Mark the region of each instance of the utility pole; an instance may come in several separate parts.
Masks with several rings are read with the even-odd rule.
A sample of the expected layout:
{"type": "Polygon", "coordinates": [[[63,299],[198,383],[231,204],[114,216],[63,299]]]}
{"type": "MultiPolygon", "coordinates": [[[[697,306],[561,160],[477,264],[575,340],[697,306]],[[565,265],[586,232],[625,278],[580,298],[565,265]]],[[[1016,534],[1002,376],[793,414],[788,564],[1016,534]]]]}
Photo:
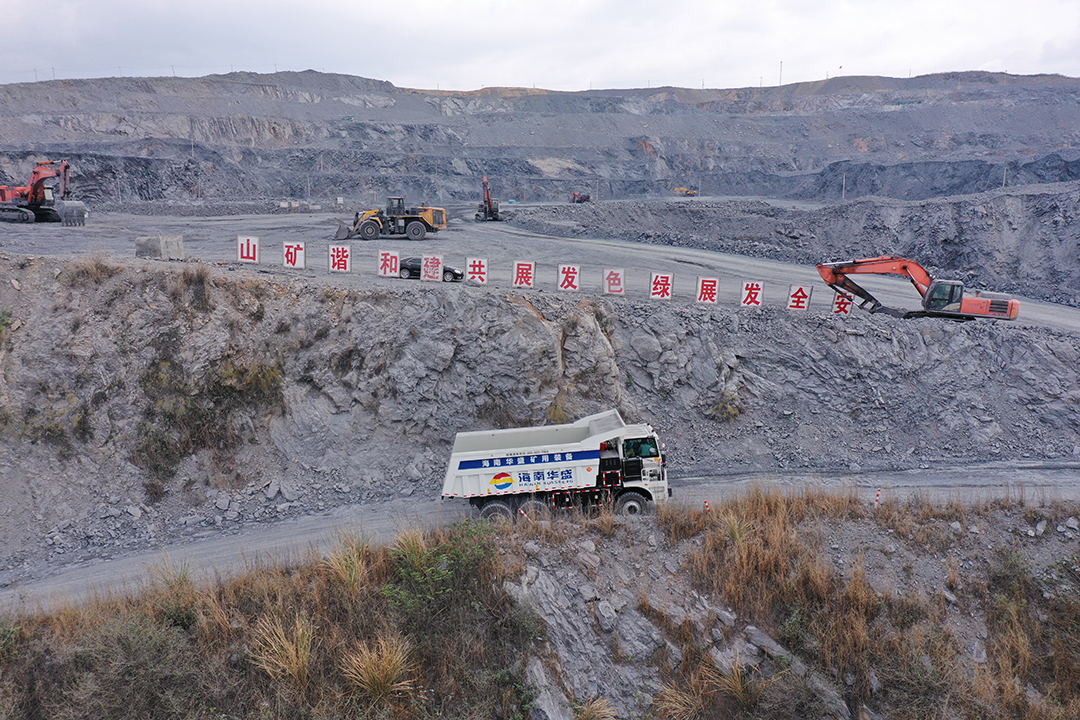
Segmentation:
{"type": "Polygon", "coordinates": [[[780,61],[779,78],[779,82],[778,87],[783,85],[782,84],[782,79],[783,63],[784,62],[780,61]]]}

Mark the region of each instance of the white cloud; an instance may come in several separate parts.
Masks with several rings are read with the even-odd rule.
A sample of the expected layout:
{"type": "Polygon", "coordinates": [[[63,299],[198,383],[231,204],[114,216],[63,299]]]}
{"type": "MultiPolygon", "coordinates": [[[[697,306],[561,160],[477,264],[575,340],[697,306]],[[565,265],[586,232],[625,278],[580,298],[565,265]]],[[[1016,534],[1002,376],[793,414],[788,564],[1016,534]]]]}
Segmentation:
{"type": "MultiPolygon", "coordinates": [[[[265,72],[312,69],[360,75],[411,87],[467,90],[499,85],[533,86],[562,90],[659,85],[730,87],[777,83],[782,61],[784,83],[821,79],[827,74],[876,74],[894,76],[977,69],[1080,75],[1080,4],[1072,0],[985,0],[913,0],[902,4],[886,0],[764,0],[755,4],[725,0],[517,0],[402,0],[391,4],[348,0],[264,1],[56,0],[48,5],[48,34],[21,42],[9,40],[0,47],[0,83],[59,77],[223,73],[232,69],[265,72]]],[[[39,4],[19,3],[5,11],[9,26],[39,26],[44,12],[39,4]]]]}

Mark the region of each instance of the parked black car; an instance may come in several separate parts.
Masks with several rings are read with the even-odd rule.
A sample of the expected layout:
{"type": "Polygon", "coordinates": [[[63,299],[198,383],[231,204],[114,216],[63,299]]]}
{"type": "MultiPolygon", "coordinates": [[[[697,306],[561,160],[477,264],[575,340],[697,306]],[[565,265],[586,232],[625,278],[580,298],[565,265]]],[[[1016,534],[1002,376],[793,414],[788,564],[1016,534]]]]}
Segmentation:
{"type": "MultiPolygon", "coordinates": [[[[419,279],[421,276],[422,258],[418,257],[409,257],[401,260],[399,274],[400,277],[406,279],[419,279]]],[[[464,276],[463,271],[445,264],[442,267],[442,280],[445,282],[459,282],[463,280],[464,276]]]]}

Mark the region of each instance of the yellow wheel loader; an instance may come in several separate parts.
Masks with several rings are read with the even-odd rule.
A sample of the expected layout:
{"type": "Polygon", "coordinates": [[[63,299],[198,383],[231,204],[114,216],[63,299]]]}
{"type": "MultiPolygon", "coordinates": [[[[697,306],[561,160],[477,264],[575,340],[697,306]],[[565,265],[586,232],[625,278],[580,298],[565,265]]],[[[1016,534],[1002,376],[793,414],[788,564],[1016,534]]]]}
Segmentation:
{"type": "Polygon", "coordinates": [[[412,240],[423,240],[428,233],[433,233],[446,228],[446,212],[444,208],[422,207],[406,208],[403,197],[388,197],[386,209],[376,209],[356,214],[351,226],[339,220],[339,226],[334,240],[344,240],[359,237],[365,241],[392,235],[403,235],[412,240]]]}

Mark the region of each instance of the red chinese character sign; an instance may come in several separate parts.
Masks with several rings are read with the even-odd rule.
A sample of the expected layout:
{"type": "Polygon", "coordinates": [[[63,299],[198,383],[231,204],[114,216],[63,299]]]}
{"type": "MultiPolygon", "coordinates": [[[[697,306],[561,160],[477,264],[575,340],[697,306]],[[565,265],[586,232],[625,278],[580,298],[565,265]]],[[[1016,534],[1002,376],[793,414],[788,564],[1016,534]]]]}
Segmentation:
{"type": "Polygon", "coordinates": [[[558,270],[557,283],[557,289],[565,291],[576,291],[580,290],[580,266],[574,265],[560,265],[558,270]]]}
{"type": "Polygon", "coordinates": [[[531,262],[518,261],[514,263],[513,278],[512,286],[516,288],[533,288],[535,281],[535,263],[531,262]]]}
{"type": "Polygon", "coordinates": [[[603,290],[604,294],[621,295],[625,294],[625,274],[624,269],[604,269],[602,278],[603,290]]]}
{"type": "Polygon", "coordinates": [[[762,283],[759,281],[743,281],[740,299],[741,306],[746,307],[760,307],[762,304],[762,283]]]}
{"type": "Polygon", "coordinates": [[[486,258],[466,258],[466,273],[465,277],[466,281],[470,281],[482,285],[486,285],[488,280],[488,262],[486,258]]]}
{"type": "Polygon", "coordinates": [[[394,252],[379,250],[378,275],[381,277],[397,277],[400,272],[400,261],[398,253],[394,252]]]}
{"type": "Polygon", "coordinates": [[[697,281],[696,300],[697,302],[713,304],[717,303],[717,298],[719,278],[698,277],[697,281]]]}
{"type": "Polygon", "coordinates": [[[306,269],[305,242],[285,242],[283,245],[283,266],[299,269],[306,269]]]}
{"type": "Polygon", "coordinates": [[[441,282],[443,265],[441,256],[424,256],[422,260],[420,280],[431,282],[441,282]]]}
{"type": "Polygon", "coordinates": [[[787,308],[793,310],[808,310],[813,289],[813,286],[801,286],[791,285],[789,289],[787,308]]]}
{"type": "Polygon", "coordinates": [[[840,292],[836,292],[833,300],[831,314],[850,315],[851,313],[851,306],[853,303],[853,298],[850,296],[840,292]]]}
{"type": "Polygon", "coordinates": [[[673,275],[666,273],[653,273],[651,276],[650,289],[650,298],[668,300],[672,298],[673,284],[673,275]]]}
{"type": "Polygon", "coordinates": [[[259,263],[259,238],[250,236],[237,236],[237,261],[243,263],[259,263]]]}
{"type": "Polygon", "coordinates": [[[328,268],[330,272],[342,272],[347,273],[351,272],[351,246],[347,245],[329,245],[328,250],[328,268]]]}

